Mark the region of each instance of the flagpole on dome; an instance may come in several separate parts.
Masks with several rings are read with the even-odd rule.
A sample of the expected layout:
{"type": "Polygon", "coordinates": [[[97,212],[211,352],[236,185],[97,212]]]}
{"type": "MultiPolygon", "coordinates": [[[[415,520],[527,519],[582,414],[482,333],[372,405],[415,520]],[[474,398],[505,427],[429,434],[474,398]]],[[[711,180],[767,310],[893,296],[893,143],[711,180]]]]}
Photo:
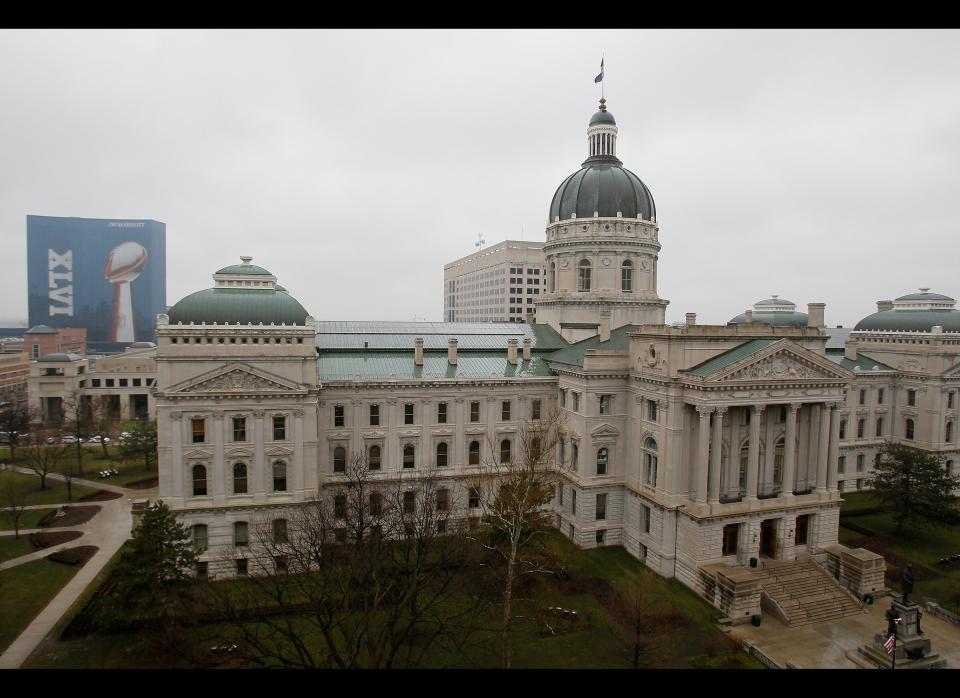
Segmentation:
{"type": "Polygon", "coordinates": [[[604,93],[604,61],[605,59],[602,53],[601,68],[600,73],[596,76],[594,81],[595,83],[599,82],[601,85],[601,105],[605,102],[604,93]]]}

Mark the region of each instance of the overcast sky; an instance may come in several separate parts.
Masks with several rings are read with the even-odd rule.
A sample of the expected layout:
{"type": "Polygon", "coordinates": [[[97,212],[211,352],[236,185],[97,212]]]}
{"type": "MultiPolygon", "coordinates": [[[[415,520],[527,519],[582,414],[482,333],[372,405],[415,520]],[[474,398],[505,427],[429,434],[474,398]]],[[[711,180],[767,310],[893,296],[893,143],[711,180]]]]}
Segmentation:
{"type": "Polygon", "coordinates": [[[875,303],[925,286],[958,298],[960,147],[960,31],[115,31],[0,31],[0,321],[26,320],[26,214],[104,218],[150,218],[167,223],[167,303],[212,285],[211,272],[251,254],[319,319],[441,320],[443,264],[473,251],[478,232],[491,244],[507,237],[542,240],[552,193],[587,157],[586,128],[600,95],[593,79],[606,56],[606,97],[620,129],[617,155],[654,193],[660,228],[659,294],[669,300],[668,322],[697,311],[700,323],[722,323],[773,292],[797,303],[826,302],[826,323],[849,325],[875,310],[875,303]]]}

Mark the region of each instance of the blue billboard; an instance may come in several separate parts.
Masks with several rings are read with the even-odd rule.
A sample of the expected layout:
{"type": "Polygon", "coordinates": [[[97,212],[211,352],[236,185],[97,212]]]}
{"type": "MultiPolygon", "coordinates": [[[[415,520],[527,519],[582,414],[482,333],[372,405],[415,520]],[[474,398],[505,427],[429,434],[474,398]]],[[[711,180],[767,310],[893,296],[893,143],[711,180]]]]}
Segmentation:
{"type": "Polygon", "coordinates": [[[123,344],[137,341],[155,341],[156,315],[166,311],[165,224],[154,220],[96,219],[27,215],[28,294],[30,326],[42,324],[57,328],[68,327],[83,327],[87,329],[87,341],[93,345],[123,344]]]}

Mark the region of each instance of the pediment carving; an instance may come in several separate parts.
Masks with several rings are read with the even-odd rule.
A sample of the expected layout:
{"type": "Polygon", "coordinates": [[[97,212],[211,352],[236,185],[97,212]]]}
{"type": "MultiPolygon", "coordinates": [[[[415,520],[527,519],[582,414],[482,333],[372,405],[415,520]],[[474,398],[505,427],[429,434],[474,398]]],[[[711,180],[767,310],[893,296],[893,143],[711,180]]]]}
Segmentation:
{"type": "Polygon", "coordinates": [[[207,394],[215,394],[284,393],[294,391],[303,392],[303,386],[278,376],[272,376],[265,372],[246,365],[234,366],[224,367],[171,387],[169,393],[186,394],[194,393],[207,394]]]}
{"type": "Polygon", "coordinates": [[[602,424],[591,430],[591,436],[595,437],[610,436],[616,436],[620,433],[617,428],[609,424],[602,424]]]}
{"type": "Polygon", "coordinates": [[[756,379],[815,378],[825,377],[824,373],[800,362],[783,353],[768,357],[728,376],[729,379],[756,379]]]}
{"type": "Polygon", "coordinates": [[[754,357],[752,361],[747,360],[746,364],[735,364],[714,374],[709,381],[719,381],[764,380],[769,381],[806,379],[834,381],[849,379],[850,372],[827,359],[805,349],[788,343],[784,340],[762,355],[754,357]]]}

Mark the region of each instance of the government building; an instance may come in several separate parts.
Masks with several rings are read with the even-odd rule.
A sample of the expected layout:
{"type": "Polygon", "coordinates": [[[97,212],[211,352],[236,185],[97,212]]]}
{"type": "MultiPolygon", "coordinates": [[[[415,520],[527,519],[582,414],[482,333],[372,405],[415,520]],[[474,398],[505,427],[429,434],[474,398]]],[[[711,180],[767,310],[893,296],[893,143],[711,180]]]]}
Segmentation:
{"type": "MultiPolygon", "coordinates": [[[[657,294],[661,232],[652,193],[617,157],[617,123],[602,99],[587,128],[587,159],[558,187],[551,203],[542,247],[543,273],[522,276],[539,279],[535,322],[321,322],[249,257],[214,273],[212,287],[186,296],[158,318],[153,408],[158,416],[160,494],[205,550],[199,572],[227,576],[247,573],[252,521],[284,521],[295,507],[345,481],[345,463],[359,455],[384,483],[426,474],[440,478],[460,516],[471,517],[478,511],[464,484],[491,455],[515,452],[521,425],[562,410],[562,438],[555,455],[563,480],[551,505],[560,530],[579,546],[621,545],[663,577],[676,578],[725,612],[734,623],[768,609],[793,624],[851,612],[863,595],[883,588],[883,558],[837,544],[841,492],[863,488],[879,448],[890,440],[937,453],[954,469],[960,450],[956,428],[960,382],[960,314],[953,299],[924,290],[884,302],[853,329],[826,329],[824,303],[809,303],[806,314],[784,298],[768,297],[723,325],[700,325],[692,312],[681,327],[664,324],[668,301],[657,294]],[[808,603],[784,603],[768,580],[791,565],[826,577],[824,592],[808,603]]],[[[666,237],[666,252],[678,245],[666,237]]]]}

